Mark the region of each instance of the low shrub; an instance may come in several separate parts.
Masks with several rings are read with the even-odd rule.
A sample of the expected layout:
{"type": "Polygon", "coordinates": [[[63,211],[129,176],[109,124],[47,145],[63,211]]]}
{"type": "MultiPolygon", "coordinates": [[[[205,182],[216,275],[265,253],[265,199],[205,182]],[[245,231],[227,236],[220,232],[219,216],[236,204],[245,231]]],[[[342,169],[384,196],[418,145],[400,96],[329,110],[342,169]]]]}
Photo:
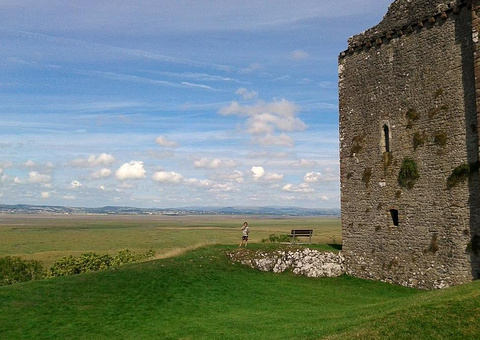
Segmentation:
{"type": "Polygon", "coordinates": [[[45,274],[42,264],[38,261],[32,260],[25,260],[19,257],[12,257],[8,256],[0,259],[0,286],[13,284],[43,278],[45,274]]]}
{"type": "Polygon", "coordinates": [[[93,253],[84,253],[79,257],[75,257],[71,255],[62,258],[54,262],[54,263],[49,270],[47,276],[50,277],[66,276],[71,275],[106,269],[110,267],[113,259],[110,255],[100,255],[93,253]]]}
{"type": "Polygon", "coordinates": [[[156,253],[152,250],[151,250],[144,254],[136,254],[127,249],[119,252],[115,257],[107,254],[101,255],[94,253],[85,253],[78,257],[74,257],[70,255],[56,261],[49,270],[47,274],[48,277],[54,277],[71,275],[106,269],[119,266],[123,264],[130,263],[153,257],[156,253]]]}

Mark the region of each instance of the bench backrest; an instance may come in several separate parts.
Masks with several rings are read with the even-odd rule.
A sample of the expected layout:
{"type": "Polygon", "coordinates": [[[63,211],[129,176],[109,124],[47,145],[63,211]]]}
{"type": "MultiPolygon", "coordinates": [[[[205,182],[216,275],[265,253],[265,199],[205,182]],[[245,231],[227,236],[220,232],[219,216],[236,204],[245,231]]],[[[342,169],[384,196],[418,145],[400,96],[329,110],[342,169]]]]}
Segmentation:
{"type": "Polygon", "coordinates": [[[313,234],[313,230],[291,230],[291,234],[294,235],[307,235],[309,236],[313,234]]]}

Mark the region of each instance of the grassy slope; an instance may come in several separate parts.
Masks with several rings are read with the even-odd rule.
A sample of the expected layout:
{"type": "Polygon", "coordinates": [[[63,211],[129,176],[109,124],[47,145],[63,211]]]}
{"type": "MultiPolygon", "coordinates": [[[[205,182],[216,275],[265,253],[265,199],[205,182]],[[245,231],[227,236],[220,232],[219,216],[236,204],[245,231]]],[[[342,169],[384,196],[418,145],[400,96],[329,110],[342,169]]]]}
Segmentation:
{"type": "Polygon", "coordinates": [[[315,279],[283,274],[264,273],[229,263],[224,253],[230,246],[214,246],[195,250],[179,257],[126,266],[115,270],[0,287],[0,339],[318,339],[328,337],[335,339],[363,338],[430,339],[474,339],[474,332],[480,328],[480,311],[478,306],[480,287],[478,283],[435,292],[421,292],[406,288],[348,277],[315,279]]]}

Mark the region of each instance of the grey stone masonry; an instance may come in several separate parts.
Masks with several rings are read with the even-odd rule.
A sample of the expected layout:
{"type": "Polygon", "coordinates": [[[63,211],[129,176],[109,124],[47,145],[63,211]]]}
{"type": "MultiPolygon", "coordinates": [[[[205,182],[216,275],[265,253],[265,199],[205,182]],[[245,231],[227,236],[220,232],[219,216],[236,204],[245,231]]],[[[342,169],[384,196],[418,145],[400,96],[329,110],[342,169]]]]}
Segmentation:
{"type": "Polygon", "coordinates": [[[358,277],[378,280],[423,289],[435,289],[468,282],[480,278],[480,195],[479,160],[480,56],[479,42],[480,14],[480,0],[396,0],[390,6],[383,20],[376,26],[349,39],[348,48],[339,54],[339,99],[341,196],[343,252],[347,273],[358,277]]]}

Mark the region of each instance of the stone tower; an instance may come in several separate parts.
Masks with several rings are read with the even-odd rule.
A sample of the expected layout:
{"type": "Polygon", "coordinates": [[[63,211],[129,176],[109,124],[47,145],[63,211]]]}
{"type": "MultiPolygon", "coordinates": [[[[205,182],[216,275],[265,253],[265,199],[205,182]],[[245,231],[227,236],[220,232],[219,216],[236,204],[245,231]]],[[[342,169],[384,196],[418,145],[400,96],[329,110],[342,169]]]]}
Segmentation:
{"type": "Polygon", "coordinates": [[[479,39],[480,19],[480,0],[396,0],[390,6],[386,15],[378,25],[350,38],[347,49],[339,55],[340,156],[343,250],[347,263],[347,272],[351,275],[425,289],[441,288],[471,281],[480,277],[480,194],[479,159],[480,57],[479,39]]]}

